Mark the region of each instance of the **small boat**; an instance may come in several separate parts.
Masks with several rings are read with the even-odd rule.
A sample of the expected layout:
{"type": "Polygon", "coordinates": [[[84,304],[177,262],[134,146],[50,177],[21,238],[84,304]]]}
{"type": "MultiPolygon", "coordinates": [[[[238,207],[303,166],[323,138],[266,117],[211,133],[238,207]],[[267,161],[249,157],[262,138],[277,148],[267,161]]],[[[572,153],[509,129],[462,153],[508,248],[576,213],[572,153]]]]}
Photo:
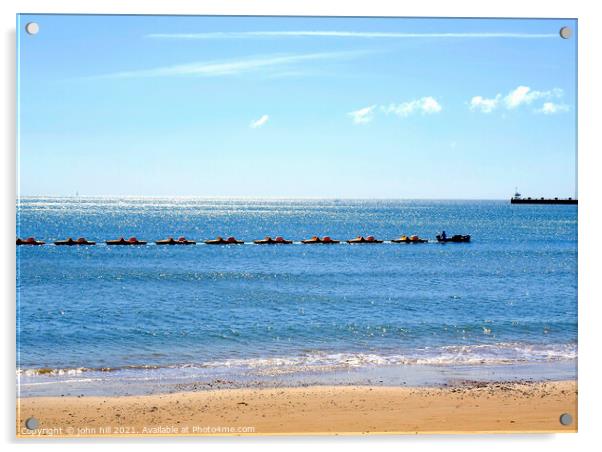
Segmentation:
{"type": "Polygon", "coordinates": [[[426,239],[422,239],[416,235],[412,235],[409,237],[405,236],[407,235],[402,235],[400,238],[391,240],[392,243],[425,243],[429,241],[426,239]]]}
{"type": "Polygon", "coordinates": [[[364,238],[363,236],[359,236],[355,238],[350,240],[347,240],[347,243],[352,244],[370,244],[383,243],[383,241],[382,240],[378,240],[373,236],[368,236],[364,238]]]}
{"type": "Polygon", "coordinates": [[[127,240],[126,240],[122,237],[118,238],[120,239],[114,240],[109,240],[105,242],[108,245],[119,245],[123,246],[132,245],[145,245],[148,243],[145,241],[141,241],[139,240],[135,237],[131,237],[127,240]]]}
{"type": "Polygon", "coordinates": [[[19,238],[16,239],[16,244],[17,246],[22,245],[28,245],[32,246],[39,245],[43,245],[46,243],[43,241],[38,241],[33,237],[29,237],[23,240],[19,238]]]}
{"type": "Polygon", "coordinates": [[[226,239],[221,238],[223,237],[218,236],[216,239],[212,240],[208,240],[204,241],[205,244],[210,245],[225,245],[240,244],[244,244],[244,241],[240,241],[233,237],[229,237],[226,239]]]}
{"type": "Polygon", "coordinates": [[[468,235],[461,235],[457,234],[450,237],[443,236],[441,235],[437,235],[436,238],[439,243],[446,243],[450,242],[455,243],[463,243],[470,242],[472,236],[468,235]]]}
{"type": "Polygon", "coordinates": [[[260,240],[255,240],[254,243],[257,244],[292,244],[293,242],[294,241],[284,239],[283,237],[279,236],[278,236],[274,239],[273,240],[270,236],[266,236],[264,239],[260,240]]]}
{"type": "Polygon", "coordinates": [[[64,240],[55,241],[54,244],[58,246],[68,246],[89,245],[95,245],[96,243],[97,242],[89,241],[83,237],[81,237],[76,240],[73,240],[70,236],[68,239],[64,240]]]}
{"type": "Polygon", "coordinates": [[[197,241],[188,240],[184,237],[182,236],[177,238],[177,240],[172,237],[170,237],[166,238],[168,239],[155,241],[156,246],[157,245],[195,245],[197,241]]]}
{"type": "Polygon", "coordinates": [[[309,239],[304,240],[300,243],[307,244],[339,244],[340,242],[339,240],[335,240],[328,236],[325,236],[320,239],[319,237],[315,236],[314,236],[309,239]]]}

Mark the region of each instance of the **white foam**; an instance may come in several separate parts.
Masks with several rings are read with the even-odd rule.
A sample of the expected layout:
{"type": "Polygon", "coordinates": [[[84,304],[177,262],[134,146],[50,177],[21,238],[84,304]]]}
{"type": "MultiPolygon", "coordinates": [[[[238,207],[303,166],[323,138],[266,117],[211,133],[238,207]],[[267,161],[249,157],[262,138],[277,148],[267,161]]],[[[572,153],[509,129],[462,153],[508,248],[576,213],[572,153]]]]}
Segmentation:
{"type": "Polygon", "coordinates": [[[530,362],[541,362],[561,360],[572,360],[577,358],[577,351],[576,344],[541,345],[517,343],[497,343],[499,344],[461,345],[427,348],[400,353],[383,354],[369,353],[327,353],[317,351],[298,356],[238,359],[204,362],[201,367],[241,367],[251,369],[273,368],[274,369],[287,367],[294,368],[330,367],[351,368],[374,366],[405,365],[461,365],[484,364],[506,364],[530,362]]]}
{"type": "MultiPolygon", "coordinates": [[[[576,343],[564,344],[530,344],[506,343],[471,345],[454,345],[439,347],[427,347],[394,353],[332,353],[321,351],[313,351],[301,355],[229,359],[170,365],[162,367],[156,366],[132,366],[110,370],[117,371],[122,378],[124,373],[132,373],[165,369],[212,370],[233,370],[248,371],[259,374],[278,374],[313,371],[324,371],[367,367],[424,365],[445,366],[491,365],[547,362],[573,360],[577,359],[577,347],[576,343]]],[[[76,369],[25,369],[17,370],[17,376],[26,377],[67,377],[80,375],[84,372],[96,373],[101,372],[106,373],[106,369],[74,368],[76,369]]]]}

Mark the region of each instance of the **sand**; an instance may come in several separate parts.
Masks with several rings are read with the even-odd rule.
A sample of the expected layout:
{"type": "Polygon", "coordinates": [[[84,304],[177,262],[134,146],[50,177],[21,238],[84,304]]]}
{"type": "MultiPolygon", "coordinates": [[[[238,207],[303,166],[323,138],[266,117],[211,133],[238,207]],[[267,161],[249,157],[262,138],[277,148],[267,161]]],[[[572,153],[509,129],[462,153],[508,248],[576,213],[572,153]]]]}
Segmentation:
{"type": "Polygon", "coordinates": [[[111,397],[41,397],[19,399],[17,413],[17,435],[21,437],[42,436],[106,436],[231,434],[239,435],[284,434],[288,433],[307,434],[434,433],[533,432],[577,432],[577,384],[573,381],[533,383],[469,383],[447,388],[372,387],[366,386],[321,386],[267,389],[234,389],[139,396],[111,397]],[[26,419],[32,416],[39,420],[38,429],[30,431],[23,427],[26,419]],[[574,419],[570,426],[560,425],[559,418],[562,413],[570,413],[574,419]]]}

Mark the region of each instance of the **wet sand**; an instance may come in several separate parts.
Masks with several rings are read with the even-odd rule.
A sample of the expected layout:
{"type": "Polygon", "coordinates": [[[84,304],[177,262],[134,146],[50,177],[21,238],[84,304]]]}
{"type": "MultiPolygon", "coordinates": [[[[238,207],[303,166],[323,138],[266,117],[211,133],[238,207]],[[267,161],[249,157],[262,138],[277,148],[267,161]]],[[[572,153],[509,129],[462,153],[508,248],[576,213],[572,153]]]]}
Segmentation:
{"type": "Polygon", "coordinates": [[[20,399],[17,408],[17,435],[21,437],[40,436],[102,436],[175,435],[323,434],[432,433],[537,432],[577,432],[577,385],[575,381],[530,383],[486,383],[470,382],[452,387],[430,388],[351,386],[320,386],[266,389],[233,389],[138,396],[100,397],[33,397],[20,399]],[[31,431],[23,425],[32,415],[39,421],[38,429],[31,431]],[[573,422],[568,426],[560,425],[559,418],[562,413],[572,414],[573,422]]]}

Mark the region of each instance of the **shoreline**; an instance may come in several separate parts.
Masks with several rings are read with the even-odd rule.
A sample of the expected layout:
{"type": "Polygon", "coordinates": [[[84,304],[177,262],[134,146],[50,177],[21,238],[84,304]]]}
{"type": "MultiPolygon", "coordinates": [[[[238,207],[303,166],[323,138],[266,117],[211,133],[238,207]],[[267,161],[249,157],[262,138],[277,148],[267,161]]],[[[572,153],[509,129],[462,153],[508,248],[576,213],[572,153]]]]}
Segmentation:
{"type": "Polygon", "coordinates": [[[54,397],[31,397],[17,399],[17,437],[24,438],[42,436],[74,437],[105,436],[175,436],[194,435],[365,434],[468,433],[537,432],[577,432],[577,382],[572,380],[549,382],[468,382],[447,387],[335,386],[315,386],[250,389],[221,389],[205,391],[132,396],[90,397],[86,396],[54,397]],[[39,421],[38,431],[28,431],[23,424],[33,414],[39,421]],[[568,426],[560,425],[559,418],[562,413],[570,413],[574,421],[568,426]]]}
{"type": "Polygon", "coordinates": [[[189,366],[145,368],[129,368],[100,370],[86,369],[53,373],[45,371],[40,374],[17,371],[18,396],[22,398],[43,397],[96,396],[100,397],[135,396],[230,389],[265,389],[285,387],[336,386],[408,387],[449,387],[476,381],[487,383],[502,381],[507,382],[534,382],[569,381],[577,379],[577,359],[542,362],[519,362],[515,363],[439,365],[427,364],[402,365],[396,364],[360,365],[352,366],[347,362],[303,362],[292,361],[282,362],[278,360],[265,363],[230,362],[215,366],[189,366]]]}

